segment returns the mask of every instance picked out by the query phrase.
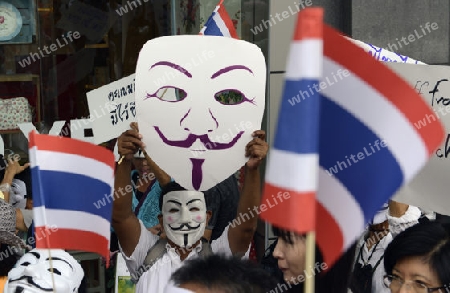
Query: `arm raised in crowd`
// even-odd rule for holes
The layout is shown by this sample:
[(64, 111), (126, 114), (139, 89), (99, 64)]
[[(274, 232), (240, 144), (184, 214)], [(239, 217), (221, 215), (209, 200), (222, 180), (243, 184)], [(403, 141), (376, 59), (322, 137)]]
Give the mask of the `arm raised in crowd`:
[[(113, 227), (119, 240), (121, 246), (126, 255), (131, 255), (138, 243), (141, 231), (139, 221), (132, 210), (132, 195), (131, 176), (132, 160), (135, 154), (139, 149), (144, 150), (144, 145), (141, 140), (143, 136), (139, 134), (137, 123), (133, 122), (131, 125), (131, 129), (123, 133), (118, 139), (118, 151), (122, 158), (116, 169), (115, 182), (115, 198), (113, 208)], [(170, 176), (166, 173), (144, 152), (147, 161), (151, 171), (162, 188), (171, 181)]]
[(246, 152), (246, 157), (249, 157), (245, 170), (245, 177), (237, 212), (236, 217), (237, 222), (230, 226), (228, 233), (230, 248), (233, 254), (244, 254), (247, 250), (256, 230), (258, 217), (256, 213), (249, 213), (250, 210), (254, 210), (255, 207), (259, 207), (261, 200), (261, 186), (260, 167), (262, 160), (266, 157), (268, 150), (268, 145), (265, 140), (265, 131), (259, 130), (253, 133), (253, 140), (247, 144), (245, 152)]
[(124, 132), (118, 139), (118, 152), (121, 157), (116, 169), (114, 185), (114, 195), (112, 221), (112, 225), (125, 255), (130, 256), (133, 252), (139, 240), (141, 229), (140, 224), (132, 209), (132, 193), (131, 176), (132, 160), (139, 147), (143, 149), (144, 145), (141, 139), (142, 137), (136, 129), (131, 129)]
[[(27, 163), (22, 166), (19, 164), (19, 160), (13, 156), (8, 156), (8, 164), (5, 169), (4, 176), (0, 183), (0, 190), (4, 196), (4, 201), (8, 203), (10, 202), (10, 191), (11, 185), (15, 176), (23, 171), (30, 166), (30, 163)], [(16, 209), (16, 229), (26, 232), (29, 229), (25, 223), (24, 216), (21, 209)]]
[(19, 164), (19, 160), (16, 158), (12, 156), (8, 156), (8, 164), (6, 167), (5, 171), (4, 176), (0, 183), (0, 189), (3, 193), (5, 202), (9, 203), (10, 197), (10, 190), (12, 182), (15, 176), (23, 171), (30, 166), (30, 163), (27, 163), (22, 166)]

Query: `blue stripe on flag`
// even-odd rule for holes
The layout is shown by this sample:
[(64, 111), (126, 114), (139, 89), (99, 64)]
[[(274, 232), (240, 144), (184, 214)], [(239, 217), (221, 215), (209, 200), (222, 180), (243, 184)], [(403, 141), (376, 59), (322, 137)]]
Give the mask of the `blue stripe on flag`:
[[(111, 222), (112, 206), (112, 199), (110, 196), (107, 200), (105, 195), (111, 193), (112, 187), (104, 182), (82, 175), (70, 173), (53, 171), (46, 171), (40, 170), (35, 166), (31, 171), (33, 178), (40, 178), (40, 182), (33, 182), (33, 192), (37, 191), (33, 197), (33, 203), (34, 207), (44, 206), (49, 209), (56, 209), (76, 211), (81, 211), (101, 216), (101, 217)], [(99, 209), (93, 204), (103, 200), (107, 206), (103, 206)], [(43, 192), (43, 197), (41, 197), (38, 184)], [(43, 198), (45, 203), (40, 199)], [(107, 202), (109, 198), (110, 203)]]
[(363, 210), (366, 222), (370, 220), (366, 215), (373, 216), (378, 210), (396, 191), (403, 182), (403, 173), (395, 158), (387, 147), (375, 147), (375, 142), (380, 139), (372, 130), (351, 114), (332, 101), (326, 98), (321, 98), (320, 139), (320, 166), (330, 172), (330, 168), (334, 168), (338, 172), (333, 174), (346, 188), (352, 194)]
[(297, 153), (317, 153), (319, 143), (318, 138), (318, 117), (320, 109), (320, 96), (313, 86), (319, 84), (319, 80), (311, 80), (303, 79), (299, 81), (286, 80), (281, 106), (279, 113), (274, 146), (277, 149)]
[(219, 36), (224, 36), (214, 19), (214, 15), (215, 16), (221, 17), (220, 16), (218, 13), (214, 12), (212, 16), (210, 16), (210, 17), (204, 26), (206, 26), (206, 31), (205, 29), (204, 35)]

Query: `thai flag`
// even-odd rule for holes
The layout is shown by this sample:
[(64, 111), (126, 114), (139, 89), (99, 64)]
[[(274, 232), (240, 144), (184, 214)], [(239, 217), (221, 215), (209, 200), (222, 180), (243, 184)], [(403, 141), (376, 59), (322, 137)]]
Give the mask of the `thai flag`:
[[(435, 113), (412, 87), (390, 70), (332, 28), (323, 25), (323, 63), (317, 66), (324, 68), (319, 87), (313, 90), (320, 93), (319, 138), (319, 155), (318, 188), (316, 200), (316, 240), (326, 262), (330, 268), (340, 256), (361, 234), (365, 226), (383, 204), (403, 185), (410, 181), (425, 164), (444, 138), (444, 129), (438, 119), (425, 128), (417, 129), (413, 123)], [(299, 206), (296, 197), (304, 195), (293, 192), (289, 200), (284, 205), (277, 205), (261, 214), (262, 218), (283, 228), (302, 233), (306, 232), (305, 223), (287, 221), (302, 218), (298, 214), (309, 214), (311, 208), (309, 197), (307, 205)], [(268, 170), (266, 181), (275, 187), (265, 189), (263, 202), (280, 190), (288, 189), (283, 183), (288, 180), (270, 175), (279, 172), (291, 177), (290, 182), (301, 181), (311, 182), (311, 177), (316, 176), (317, 168), (311, 166), (309, 172), (285, 172), (283, 168), (289, 169), (292, 163), (287, 162), (288, 158), (278, 158), (277, 170)], [(317, 53), (309, 49), (300, 48), (293, 43), (288, 68), (316, 66), (309, 58)], [(296, 93), (288, 92), (288, 98), (296, 97), (290, 106), (294, 108), (307, 108), (311, 98), (307, 96), (308, 87), (304, 87)], [(298, 25), (312, 26), (314, 22), (300, 19), (308, 15), (308, 8), (300, 12)], [(292, 133), (292, 140), (297, 136), (295, 128), (304, 126), (300, 122), (290, 125), (285, 131)], [(280, 119), (287, 114), (283, 106), (279, 115)], [(316, 117), (312, 117), (311, 128), (316, 128)], [(286, 220), (280, 224), (281, 214)], [(297, 206), (290, 208), (290, 203)]]
[[(114, 183), (114, 171), (115, 163), (113, 153), (105, 148), (81, 141), (73, 139), (54, 136), (37, 134), (33, 131), (30, 135), (29, 142), (29, 148), (34, 198), (33, 205), (36, 244), (36, 248), (55, 248), (86, 251), (97, 253), (109, 259), (110, 225), (112, 213), (112, 195)], [(102, 201), (106, 204), (99, 208), (95, 203)]]
[[(270, 152), (265, 180), (264, 194), (266, 199), (263, 203), (277, 208), (270, 208), (262, 215), (273, 224), (286, 229), (302, 232), (314, 230), (315, 224), (315, 197), (318, 183), (319, 139), (320, 94), (313, 89), (318, 86), (322, 75), (323, 51), (323, 10), (318, 8), (301, 11), (303, 17), (299, 18), (293, 42), (291, 46), (285, 84), (280, 109), (273, 147)], [(309, 98), (302, 101), (301, 107), (293, 107), (288, 100), (299, 92), (305, 90)], [(283, 199), (288, 193), (290, 196), (288, 201)]]
[(200, 32), (200, 35), (209, 35), (218, 36), (231, 37), (236, 39), (240, 39), (239, 38), (235, 29), (232, 21), (223, 4), (223, 0), (218, 4), (212, 14), (209, 18)]

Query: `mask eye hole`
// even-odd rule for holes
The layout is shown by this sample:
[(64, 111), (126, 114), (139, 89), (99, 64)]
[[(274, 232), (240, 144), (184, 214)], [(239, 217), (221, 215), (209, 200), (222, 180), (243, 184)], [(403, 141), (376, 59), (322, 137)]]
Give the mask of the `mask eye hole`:
[(151, 94), (147, 94), (147, 98), (154, 97), (155, 97), (163, 101), (172, 102), (178, 102), (183, 100), (187, 97), (187, 93), (182, 89), (176, 87), (170, 86), (166, 86), (158, 89), (155, 93)]
[[(62, 274), (57, 268), (53, 268), (53, 273), (60, 275), (62, 275)], [(52, 271), (49, 267), (48, 271), (51, 272)]]
[(193, 207), (188, 210), (191, 212), (196, 212), (200, 210), (200, 209), (196, 207)]
[(30, 263), (26, 261), (27, 262), (24, 262), (20, 265), (25, 266), (31, 265), (30, 264)]
[(175, 213), (179, 211), (179, 209), (177, 209), (173, 208), (169, 210), (169, 213)]
[(244, 96), (240, 91), (234, 90), (224, 90), (219, 92), (214, 95), (215, 99), (220, 103), (226, 105), (234, 105), (242, 103), (244, 100)]

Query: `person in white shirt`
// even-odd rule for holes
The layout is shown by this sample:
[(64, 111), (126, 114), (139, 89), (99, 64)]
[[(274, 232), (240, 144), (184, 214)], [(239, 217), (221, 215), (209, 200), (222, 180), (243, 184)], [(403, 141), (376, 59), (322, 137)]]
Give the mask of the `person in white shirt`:
[[(187, 191), (182, 188), (174, 188), (162, 194), (161, 206), (162, 216), (160, 220), (162, 228), (162, 235), (166, 235), (167, 241), (162, 257), (158, 258), (150, 266), (145, 260), (150, 249), (157, 247), (156, 244), (161, 238), (148, 231), (136, 217), (131, 208), (132, 193), (130, 189), (126, 188), (130, 181), (131, 160), (138, 149), (143, 149), (142, 137), (135, 128), (123, 133), (118, 140), (118, 149), (122, 159), (117, 167), (115, 181), (115, 190), (121, 190), (122, 195), (114, 200), (112, 225), (118, 237), (121, 251), (133, 279), (137, 282), (136, 293), (145, 292), (163, 292), (173, 272), (182, 266), (185, 260), (195, 258), (202, 254), (202, 249), (208, 246), (210, 242), (201, 240), (207, 223), (212, 213), (207, 211), (203, 193), (198, 191)], [(260, 165), (267, 154), (268, 146), (265, 140), (265, 131), (258, 130), (253, 133), (253, 140), (247, 144), (245, 151), (247, 158), (245, 179), (238, 207), (236, 218), (246, 215), (245, 220), (235, 225), (228, 225), (220, 237), (210, 243), (212, 253), (219, 253), (229, 256), (233, 255), (248, 256), (250, 244), (256, 229), (257, 215), (248, 211), (260, 205), (261, 190)], [(146, 155), (157, 178), (163, 171)], [(168, 183), (169, 188), (176, 186)]]
[(416, 207), (396, 202), (391, 200), (388, 205), (385, 205), (377, 214), (368, 228), (359, 241), (356, 250), (355, 264), (350, 287), (352, 293), (390, 293), (390, 289), (385, 286), (383, 279), (385, 272), (383, 263), (384, 261), (384, 252), (388, 245), (392, 242), (393, 238), (406, 229), (418, 223), (421, 213), (420, 209)]

